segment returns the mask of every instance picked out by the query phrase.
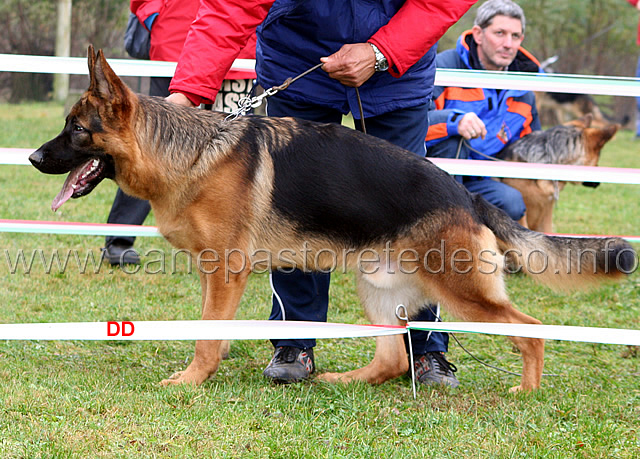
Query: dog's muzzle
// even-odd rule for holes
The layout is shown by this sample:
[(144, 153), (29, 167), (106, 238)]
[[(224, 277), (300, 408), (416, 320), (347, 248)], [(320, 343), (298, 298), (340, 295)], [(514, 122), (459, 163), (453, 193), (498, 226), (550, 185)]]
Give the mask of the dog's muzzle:
[(29, 160), (33, 166), (39, 169), (43, 163), (44, 159), (44, 156), (40, 149), (34, 152), (29, 156)]

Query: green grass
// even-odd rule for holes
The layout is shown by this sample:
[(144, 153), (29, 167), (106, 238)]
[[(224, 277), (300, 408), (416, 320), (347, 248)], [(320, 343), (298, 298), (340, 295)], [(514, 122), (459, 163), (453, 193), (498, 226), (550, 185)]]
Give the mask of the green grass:
[[(193, 342), (0, 341), (0, 449), (3, 457), (473, 457), (494, 458), (637, 457), (640, 453), (640, 359), (627, 347), (556, 341), (547, 341), (546, 372), (559, 375), (544, 378), (542, 390), (528, 394), (507, 394), (519, 378), (480, 366), (453, 342), (449, 358), (458, 366), (461, 386), (458, 390), (420, 388), (413, 401), (410, 381), (403, 377), (376, 387), (364, 384), (330, 385), (316, 381), (284, 387), (267, 384), (260, 375), (272, 352), (267, 340), (233, 341), (230, 359), (223, 362), (216, 377), (199, 387), (161, 387), (156, 383), (178, 369), (183, 369), (193, 354)], [(198, 277), (181, 266), (175, 274), (127, 274), (119, 270), (81, 273), (76, 269), (48, 274), (37, 262), (30, 274), (10, 272), (6, 256), (41, 249), (47, 254), (72, 249), (98, 257), (104, 239), (97, 237), (0, 233), (0, 323), (197, 319), (201, 305)], [(522, 310), (550, 324), (640, 329), (640, 277), (636, 272), (627, 282), (586, 293), (560, 295), (517, 275), (507, 279), (511, 297)], [(55, 215), (48, 209), (64, 178), (44, 175), (27, 166), (0, 166), (0, 218), (105, 222), (116, 189), (112, 183), (103, 183), (87, 198), (68, 202)], [(597, 190), (569, 185), (562, 194), (556, 213), (557, 232), (640, 235), (639, 186), (602, 184)], [(40, 104), (23, 106), (0, 106), (0, 146), (36, 147), (56, 134), (62, 127), (62, 107)], [(319, 371), (343, 371), (366, 364), (375, 352), (373, 339), (320, 340), (316, 353)], [(520, 358), (503, 337), (459, 334), (462, 344), (481, 359), (512, 371), (520, 371)], [(335, 275), (332, 285), (329, 318), (331, 322), (366, 323), (355, 297), (353, 275)], [(269, 312), (270, 291), (266, 275), (251, 278), (237, 317), (243, 319), (265, 319)], [(604, 149), (602, 165), (640, 168), (640, 145), (632, 141), (630, 132), (622, 132)], [(161, 238), (140, 238), (135, 245), (143, 253), (156, 249), (171, 251)]]

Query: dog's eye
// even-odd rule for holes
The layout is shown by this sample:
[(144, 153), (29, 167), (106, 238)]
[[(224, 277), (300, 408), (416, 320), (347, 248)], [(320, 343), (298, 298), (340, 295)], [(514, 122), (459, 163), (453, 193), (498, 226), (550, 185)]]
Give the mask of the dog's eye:
[(73, 131), (76, 132), (83, 132), (84, 130), (85, 129), (81, 126), (77, 124), (74, 124), (73, 127)]

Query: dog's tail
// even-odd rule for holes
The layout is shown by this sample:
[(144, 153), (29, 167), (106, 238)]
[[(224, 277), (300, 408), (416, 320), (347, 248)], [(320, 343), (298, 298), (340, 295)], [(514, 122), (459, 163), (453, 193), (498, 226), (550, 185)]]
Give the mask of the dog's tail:
[(629, 243), (620, 238), (603, 238), (549, 236), (526, 229), (515, 222), (503, 211), (492, 205), (479, 195), (473, 195), (474, 206), (481, 219), (497, 238), (499, 247), (506, 257), (508, 270), (513, 272), (521, 270), (539, 282), (557, 290), (570, 290), (585, 289), (607, 280), (618, 280), (638, 269), (638, 255)]

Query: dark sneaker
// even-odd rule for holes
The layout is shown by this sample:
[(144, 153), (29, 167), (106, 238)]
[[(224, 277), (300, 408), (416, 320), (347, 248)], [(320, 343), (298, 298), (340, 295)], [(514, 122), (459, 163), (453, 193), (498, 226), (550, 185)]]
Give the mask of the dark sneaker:
[(103, 256), (112, 266), (129, 264), (134, 265), (140, 265), (140, 257), (137, 251), (130, 245), (124, 245), (115, 243), (117, 244), (112, 244), (103, 249)]
[(313, 348), (304, 349), (288, 346), (276, 347), (272, 360), (262, 374), (266, 377), (277, 383), (290, 383), (308, 379), (315, 369), (313, 352)]
[(414, 356), (414, 369), (416, 379), (421, 383), (427, 385), (435, 385), (440, 384), (455, 388), (459, 386), (459, 382), (454, 373), (457, 371), (457, 367), (446, 360), (444, 353), (440, 352), (429, 352), (425, 354)]

